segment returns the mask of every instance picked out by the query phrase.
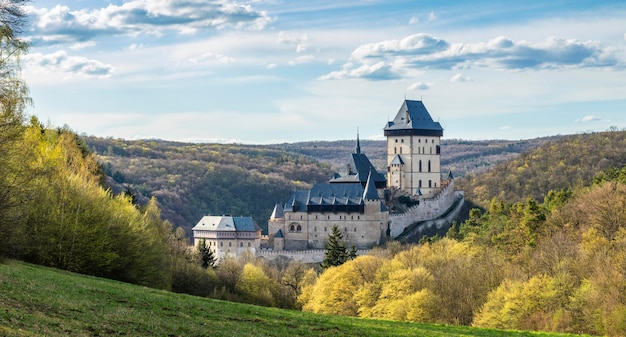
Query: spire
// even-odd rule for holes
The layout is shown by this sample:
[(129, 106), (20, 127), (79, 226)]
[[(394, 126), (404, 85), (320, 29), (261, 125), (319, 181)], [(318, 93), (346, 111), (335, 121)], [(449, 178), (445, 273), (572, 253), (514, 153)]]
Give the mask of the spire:
[(366, 199), (373, 200), (378, 200), (379, 198), (374, 181), (372, 179), (372, 169), (370, 169), (370, 170), (366, 184), (364, 193), (363, 198), (365, 201)]
[(359, 130), (357, 126), (357, 139), (356, 154), (360, 154), (361, 152), (360, 145), (359, 134)]
[(270, 219), (281, 219), (284, 217), (283, 212), (283, 208), (281, 204), (279, 203), (277, 203), (270, 217)]

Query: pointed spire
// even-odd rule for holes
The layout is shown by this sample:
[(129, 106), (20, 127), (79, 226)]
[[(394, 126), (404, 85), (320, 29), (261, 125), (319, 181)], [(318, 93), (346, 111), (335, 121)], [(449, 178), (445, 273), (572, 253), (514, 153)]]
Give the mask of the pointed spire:
[(449, 179), (454, 179), (454, 177), (452, 172), (450, 169), (448, 176)]
[(360, 154), (361, 152), (360, 145), (359, 134), (359, 130), (357, 126), (357, 139), (356, 154)]
[(279, 203), (277, 203), (270, 217), (270, 219), (281, 219), (284, 217), (283, 208), (281, 204)]
[(364, 193), (363, 198), (365, 200), (378, 200), (379, 198), (374, 181), (372, 179), (372, 170), (370, 167), (370, 170), (366, 184)]

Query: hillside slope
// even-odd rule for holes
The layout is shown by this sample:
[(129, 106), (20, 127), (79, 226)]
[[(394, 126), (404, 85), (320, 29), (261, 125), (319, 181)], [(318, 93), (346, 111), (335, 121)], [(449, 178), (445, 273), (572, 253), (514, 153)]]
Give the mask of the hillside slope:
[(169, 220), (177, 227), (183, 227), (190, 235), (190, 230), (203, 215), (211, 214), (218, 215), (251, 216), (264, 228), (276, 202), (285, 201), (295, 189), (307, 188), (315, 182), (326, 181), (332, 172), (330, 165), (324, 165), (300, 154), (258, 146), (227, 144), (197, 144), (160, 141), (131, 141), (86, 137), (86, 142), (91, 150), (96, 153), (109, 179), (109, 183), (116, 193), (128, 190), (136, 196), (140, 205), (153, 196), (157, 198), (164, 218)]
[(626, 165), (626, 132), (622, 131), (583, 134), (563, 136), (533, 150), (526, 151), (513, 160), (499, 164), (482, 174), (473, 174), (457, 180), (456, 187), (465, 191), (466, 198), (483, 207), (487, 206), (494, 197), (506, 202), (520, 202), (530, 197), (541, 201), (550, 190), (559, 190), (590, 185), (598, 173), (612, 166), (620, 168)]
[(448, 326), (364, 319), (314, 314), (226, 302), (167, 292), (109, 280), (85, 276), (18, 262), (10, 261), (0, 266), (0, 336), (105, 336), (113, 335), (136, 336), (343, 336), (502, 336), (565, 336), (561, 334), (520, 332), (472, 328), (464, 326)]
[[(197, 144), (150, 140), (131, 141), (107, 138), (85, 137), (86, 144), (98, 157), (104, 168), (109, 184), (117, 194), (128, 190), (136, 196), (141, 205), (153, 196), (157, 197), (163, 216), (175, 225), (184, 228), (189, 236), (191, 227), (205, 214), (252, 216), (264, 229), (275, 202), (285, 202), (294, 190), (307, 188), (314, 183), (327, 181), (333, 172), (342, 171), (355, 147), (355, 140), (305, 142), (288, 144), (258, 145), (216, 144)], [(453, 171), (456, 176), (462, 176), (469, 172), (483, 171), (497, 163), (516, 157), (522, 151), (534, 148), (546, 142), (551, 138), (539, 138), (534, 140), (512, 141), (478, 141), (444, 140), (442, 155), (443, 172)], [(384, 172), (386, 168), (386, 142), (363, 140), (361, 146), (374, 165)]]

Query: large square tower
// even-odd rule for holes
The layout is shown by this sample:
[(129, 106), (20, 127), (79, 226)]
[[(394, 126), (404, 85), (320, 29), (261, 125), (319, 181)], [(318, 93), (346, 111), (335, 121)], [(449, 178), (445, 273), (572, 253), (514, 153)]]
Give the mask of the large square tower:
[(410, 195), (422, 195), (427, 198), (434, 197), (441, 189), (440, 142), (444, 130), (439, 123), (434, 121), (421, 101), (405, 100), (393, 120), (388, 122), (384, 129), (384, 134), (387, 139), (387, 187), (399, 189)]

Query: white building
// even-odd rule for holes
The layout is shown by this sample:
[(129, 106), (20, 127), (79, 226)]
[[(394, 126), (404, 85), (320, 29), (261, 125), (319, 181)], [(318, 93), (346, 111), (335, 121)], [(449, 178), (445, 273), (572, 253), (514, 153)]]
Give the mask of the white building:
[(213, 216), (205, 216), (192, 228), (194, 241), (194, 246), (197, 246), (201, 240), (205, 240), (206, 244), (213, 252), (218, 259), (222, 259), (225, 257), (237, 257), (245, 251), (249, 251), (254, 254), (260, 248), (261, 234), (261, 229), (251, 217)]

